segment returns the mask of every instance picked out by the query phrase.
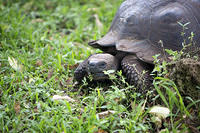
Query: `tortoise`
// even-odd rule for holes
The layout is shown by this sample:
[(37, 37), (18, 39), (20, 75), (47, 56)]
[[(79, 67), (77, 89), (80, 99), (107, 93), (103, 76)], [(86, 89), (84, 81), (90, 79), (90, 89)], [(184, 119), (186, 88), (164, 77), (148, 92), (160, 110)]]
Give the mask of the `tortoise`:
[[(154, 55), (160, 55), (159, 58), (160, 60), (170, 57), (164, 51), (164, 49), (179, 50), (183, 48), (182, 42), (189, 43), (191, 40), (190, 36), (192, 32), (196, 35), (192, 38), (192, 43), (195, 47), (200, 45), (200, 0), (127, 0), (122, 3), (117, 12), (113, 20), (110, 28), (108, 32), (105, 36), (98, 40), (89, 42), (89, 46), (100, 49), (105, 53), (101, 54), (96, 54), (92, 55), (87, 59), (80, 64), (75, 71), (74, 78), (79, 81), (83, 79), (86, 75), (91, 74), (94, 76), (94, 80), (101, 80), (108, 77), (104, 75), (103, 71), (111, 69), (116, 70), (121, 69), (127, 78), (129, 83), (136, 85), (139, 88), (143, 87), (143, 83), (148, 84), (151, 80), (151, 76), (149, 75), (153, 68)], [(144, 70), (148, 72), (143, 73)]]

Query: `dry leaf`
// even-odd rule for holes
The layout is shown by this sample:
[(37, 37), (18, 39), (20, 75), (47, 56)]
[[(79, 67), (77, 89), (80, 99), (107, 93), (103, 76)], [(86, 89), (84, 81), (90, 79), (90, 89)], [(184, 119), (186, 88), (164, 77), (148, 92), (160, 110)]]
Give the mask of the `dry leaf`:
[(48, 75), (47, 79), (50, 79), (53, 75), (53, 69), (51, 69), (48, 71)]
[(36, 106), (33, 111), (35, 112), (33, 113), (38, 113), (38, 110)]
[(149, 112), (149, 113), (154, 115), (162, 119), (164, 119), (169, 116), (170, 110), (167, 108), (165, 107), (155, 106), (151, 108)]
[(44, 20), (39, 18), (35, 19), (34, 19), (30, 22), (35, 23), (39, 23), (44, 22)]
[(88, 8), (87, 11), (97, 11), (97, 8)]
[(82, 44), (78, 42), (73, 42), (73, 45), (77, 46), (81, 46)]
[(98, 15), (96, 14), (94, 15), (96, 24), (100, 32), (101, 31), (103, 30), (103, 25), (99, 19)]
[(108, 133), (108, 132), (101, 129), (97, 129), (99, 130), (96, 132), (94, 133)]
[(111, 114), (117, 113), (116, 112), (112, 110), (107, 110), (109, 111), (105, 111), (97, 114), (97, 115), (99, 118), (103, 118), (107, 117)]
[(38, 67), (43, 65), (42, 60), (37, 60), (36, 63), (37, 68)]
[[(169, 131), (168, 129), (163, 129), (158, 132), (159, 133), (173, 133), (173, 131)], [(176, 130), (176, 133), (182, 133), (182, 131), (178, 130)], [(184, 133), (189, 133), (189, 131), (185, 130), (184, 129)], [(193, 132), (196, 133), (200, 133), (198, 132)]]
[(153, 123), (155, 123), (156, 126), (159, 130), (162, 126), (162, 119), (156, 116), (153, 116), (151, 119)]
[(162, 124), (162, 120), (169, 116), (170, 110), (167, 108), (165, 107), (155, 106), (151, 108), (149, 112), (149, 113), (153, 115), (153, 117), (151, 118), (153, 122), (154, 122), (157, 127), (157, 128), (161, 128)]
[(69, 102), (74, 102), (76, 101), (68, 96), (64, 96), (54, 95), (53, 98), (53, 100), (67, 100)]
[(14, 107), (14, 109), (17, 115), (20, 111), (20, 103), (19, 102), (15, 102)]
[(59, 79), (57, 75), (54, 79), (55, 81), (59, 81)]
[(120, 102), (120, 98), (115, 98), (114, 101), (118, 103)]
[(142, 107), (142, 111), (144, 112), (147, 100), (147, 96), (145, 100), (145, 101)]
[(17, 59), (16, 61), (13, 57), (9, 58), (11, 57), (8, 57), (8, 61), (11, 67), (16, 71), (22, 72), (22, 70), (23, 66), (20, 64), (18, 64)]
[(32, 78), (30, 78), (29, 81), (29, 83), (35, 82), (36, 81)]
[(53, 41), (51, 40), (55, 39), (53, 37), (49, 37), (49, 40)]
[(163, 129), (158, 132), (160, 133), (167, 133), (169, 131), (167, 129)]
[(66, 81), (66, 85), (73, 85), (73, 77), (69, 77)]
[(70, 65), (69, 66), (70, 71), (71, 70), (77, 68), (79, 64), (77, 63), (78, 64)]

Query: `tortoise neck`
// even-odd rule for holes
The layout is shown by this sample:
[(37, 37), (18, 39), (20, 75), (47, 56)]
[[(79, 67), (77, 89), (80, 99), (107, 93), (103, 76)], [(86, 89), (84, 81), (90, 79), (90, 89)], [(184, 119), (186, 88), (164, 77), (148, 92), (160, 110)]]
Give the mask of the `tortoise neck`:
[(122, 59), (127, 55), (129, 54), (125, 52), (122, 52), (118, 51), (118, 53), (114, 56), (121, 62)]

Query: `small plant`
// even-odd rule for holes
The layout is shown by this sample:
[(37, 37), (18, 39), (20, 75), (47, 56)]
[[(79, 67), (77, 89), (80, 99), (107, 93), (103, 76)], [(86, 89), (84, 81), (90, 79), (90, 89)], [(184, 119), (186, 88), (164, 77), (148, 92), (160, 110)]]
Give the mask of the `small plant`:
[[(180, 94), (181, 88), (178, 88), (176, 84), (171, 79), (169, 71), (171, 64), (175, 63), (179, 61), (184, 58), (191, 58), (195, 60), (199, 59), (198, 58), (199, 48), (194, 49), (195, 47), (193, 40), (194, 36), (194, 32), (193, 34), (192, 32), (190, 37), (188, 37), (189, 42), (185, 40), (182, 42), (183, 49), (179, 51), (174, 51), (167, 49), (164, 50), (172, 57), (170, 62), (162, 61), (162, 62), (158, 59), (159, 55), (154, 56), (154, 61), (155, 67), (153, 71), (154, 72), (156, 76), (153, 83), (155, 88), (158, 93), (160, 98), (163, 102), (165, 106), (169, 108), (171, 113), (170, 116), (170, 121), (171, 125), (167, 125), (170, 126), (173, 130), (175, 129), (182, 129), (184, 131), (190, 127), (190, 124), (184, 124), (185, 119), (194, 119), (194, 114), (189, 113), (192, 110), (198, 110), (198, 106), (196, 109), (191, 107), (196, 105), (195, 103), (199, 101), (197, 99), (197, 101), (187, 105), (184, 101), (187, 99)], [(185, 30), (187, 30), (187, 26), (189, 23), (183, 24), (185, 25), (178, 23), (183, 27), (183, 31), (182, 31), (180, 36), (185, 37)], [(179, 121), (175, 121), (176, 118), (179, 118)], [(175, 69), (172, 65), (172, 69), (177, 71)], [(185, 125), (181, 128), (180, 127), (180, 125)], [(188, 71), (184, 71), (185, 74)], [(194, 127), (197, 128), (198, 130), (198, 127)]]

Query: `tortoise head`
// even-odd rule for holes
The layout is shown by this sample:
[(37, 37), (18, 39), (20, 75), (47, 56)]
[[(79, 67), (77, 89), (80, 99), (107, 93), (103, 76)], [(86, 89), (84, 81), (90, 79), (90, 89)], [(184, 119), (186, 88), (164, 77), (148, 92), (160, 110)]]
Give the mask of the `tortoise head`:
[[(194, 32), (196, 36), (192, 39), (200, 44), (200, 13), (200, 0), (127, 0), (123, 2), (118, 10), (110, 28), (109, 32), (101, 39), (89, 44), (90, 45), (101, 49), (104, 51), (114, 47), (117, 48), (109, 51), (122, 51), (132, 53), (137, 55), (137, 57), (146, 62), (152, 63), (153, 59), (152, 56), (156, 54), (163, 54), (163, 48), (178, 50), (182, 49), (182, 43), (185, 38), (186, 42), (191, 32)], [(180, 35), (183, 30), (183, 25), (189, 22), (187, 29), (183, 32), (185, 32), (184, 36)], [(161, 39), (163, 43), (163, 46), (159, 43)]]
[(90, 56), (88, 60), (88, 64), (86, 65), (88, 65), (87, 70), (90, 75), (92, 75), (93, 79), (93, 80), (97, 80), (108, 79), (108, 75), (106, 75), (105, 76), (104, 71), (111, 70), (117, 71), (119, 66), (119, 62), (118, 59), (116, 59), (113, 55), (109, 54), (95, 54), (91, 56)]

